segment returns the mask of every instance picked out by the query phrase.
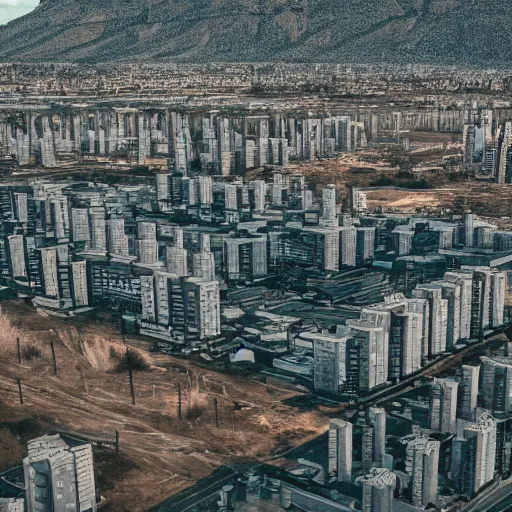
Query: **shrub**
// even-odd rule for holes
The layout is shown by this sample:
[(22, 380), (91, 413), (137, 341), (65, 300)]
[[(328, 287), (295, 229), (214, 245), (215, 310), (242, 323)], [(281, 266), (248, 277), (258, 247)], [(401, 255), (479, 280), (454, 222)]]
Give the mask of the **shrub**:
[(391, 178), (387, 176), (380, 176), (380, 177), (370, 183), (370, 186), (378, 187), (379, 186), (391, 186), (395, 184), (395, 181)]
[(404, 183), (404, 187), (406, 188), (417, 189), (427, 189), (431, 188), (431, 183), (427, 180), (428, 179), (422, 178), (418, 180), (414, 180), (410, 182)]
[(36, 346), (33, 344), (27, 344), (29, 345), (24, 345), (22, 349), (22, 354), (24, 358), (28, 361), (30, 361), (33, 359), (39, 359), (42, 357), (42, 353), (40, 349)]
[(120, 357), (119, 362), (114, 370), (118, 373), (127, 372), (129, 367), (134, 371), (147, 371), (151, 368), (148, 363), (140, 353), (136, 351), (128, 349), (124, 355)]
[(109, 355), (111, 359), (119, 361), (121, 358), (122, 357), (113, 346), (110, 346), (109, 353)]
[(405, 179), (414, 180), (415, 178), (414, 174), (411, 172), (407, 170), (401, 170), (395, 174), (395, 178), (400, 179)]

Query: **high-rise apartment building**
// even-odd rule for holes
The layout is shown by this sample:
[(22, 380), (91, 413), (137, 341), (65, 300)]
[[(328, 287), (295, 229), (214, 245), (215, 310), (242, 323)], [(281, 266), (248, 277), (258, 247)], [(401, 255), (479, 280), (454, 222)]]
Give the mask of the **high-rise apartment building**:
[(358, 266), (362, 265), (364, 263), (373, 259), (375, 250), (375, 227), (358, 227), (357, 230), (356, 253), (356, 262)]
[(459, 333), (459, 339), (463, 340), (465, 339), (469, 339), (471, 335), (471, 315), (473, 286), (472, 277), (470, 274), (463, 272), (455, 272), (451, 271), (444, 274), (443, 280), (446, 282), (450, 282), (456, 284), (460, 289), (460, 310)]
[(322, 215), (320, 223), (326, 227), (334, 227), (338, 226), (338, 220), (336, 200), (336, 187), (333, 183), (324, 188), (322, 194)]
[(502, 417), (512, 411), (512, 360), (504, 357), (496, 357), (490, 358), (482, 356), (480, 370), (480, 392), (482, 399), (482, 407), (490, 411), (493, 415)]
[(48, 435), (36, 439), (28, 443), (28, 455), (23, 462), (25, 475), (26, 497), (27, 512), (67, 512), (72, 511), (97, 512), (92, 448), (90, 444), (68, 444), (58, 435)]
[(327, 391), (333, 393), (338, 393), (343, 390), (347, 379), (346, 373), (347, 369), (347, 363), (346, 359), (347, 349), (347, 336), (338, 336), (327, 333), (317, 333), (311, 332), (307, 337), (313, 341), (314, 361), (314, 385), (316, 390)]
[(338, 419), (331, 419), (329, 427), (329, 444), (328, 475), (335, 475), (338, 482), (351, 482), (352, 478), (352, 434), (353, 428), (351, 423)]
[(221, 334), (219, 281), (206, 281), (199, 278), (192, 277), (183, 281), (183, 290), (185, 317), (186, 334), (188, 338), (198, 337), (200, 339), (215, 337)]
[(386, 452), (386, 426), (387, 416), (384, 408), (374, 407), (369, 407), (367, 414), (368, 415), (367, 422), (373, 429), (372, 450), (372, 459), (378, 468), (383, 465)]
[(177, 246), (167, 246), (166, 263), (166, 270), (170, 273), (180, 277), (188, 275), (188, 254), (187, 250)]
[(73, 242), (89, 242), (91, 238), (90, 226), (89, 221), (89, 213), (87, 208), (72, 208), (71, 213), (72, 234), (72, 238)]
[(483, 487), (493, 480), (495, 475), (496, 449), (496, 421), (490, 414), (484, 413), (476, 423), (467, 423), (463, 426), (461, 435), (455, 438), (452, 443), (452, 477), (459, 491), (467, 494), (472, 497)]
[(476, 419), (479, 384), (480, 367), (478, 366), (462, 365), (460, 369), (458, 396), (458, 415), (459, 417), (469, 421), (475, 421)]
[(27, 262), (24, 238), (24, 235), (11, 235), (7, 237), (9, 253), (9, 260), (13, 279), (14, 278), (27, 278)]
[(347, 378), (346, 389), (348, 393), (357, 395), (361, 392), (366, 392), (377, 386), (386, 382), (388, 373), (388, 363), (385, 357), (387, 346), (385, 327), (365, 320), (348, 320), (347, 325), (351, 328), (350, 337), (347, 343)]
[(393, 512), (393, 496), (396, 485), (396, 475), (387, 469), (383, 468), (373, 468), (370, 472), (359, 480), (363, 487), (362, 508), (362, 512)]
[(456, 433), (457, 408), (458, 388), (459, 383), (454, 379), (445, 378), (445, 379), (435, 378), (431, 386), (430, 415), (430, 428), (436, 431), (446, 433)]
[[(343, 227), (339, 229), (339, 264), (340, 268), (345, 267), (355, 267), (357, 263), (357, 250), (358, 230), (353, 227)], [(368, 251), (371, 247), (366, 246)], [(371, 256), (373, 258), (373, 251)], [(369, 244), (371, 246), (370, 241)]]
[(447, 327), (448, 317), (448, 301), (444, 299), (442, 290), (437, 284), (418, 285), (413, 291), (413, 297), (428, 300), (429, 304), (429, 355), (431, 356), (446, 352)]
[(83, 307), (89, 305), (89, 297), (87, 271), (87, 261), (74, 261), (70, 263), (71, 268), (73, 305), (76, 307)]
[(225, 264), (226, 276), (228, 280), (251, 280), (267, 276), (267, 238), (257, 237), (255, 238), (240, 238), (226, 239), (225, 244), (225, 251), (226, 257)]
[(55, 298), (59, 297), (58, 261), (57, 254), (57, 247), (53, 246), (53, 247), (40, 248), (40, 258), (41, 264), (44, 295), (48, 297)]
[(436, 504), (438, 497), (438, 480), (439, 468), (440, 442), (429, 438), (420, 434), (413, 434), (400, 440), (406, 445), (406, 454), (405, 461), (406, 471), (410, 478), (410, 498), (413, 505), (417, 507), (424, 507), (430, 503)]
[(99, 252), (107, 252), (106, 227), (106, 222), (104, 217), (104, 213), (100, 214), (91, 214), (91, 250)]
[(210, 235), (202, 233), (199, 236), (200, 252), (193, 254), (193, 272), (194, 276), (201, 278), (207, 281), (215, 280), (215, 262), (213, 253), (210, 250)]
[(458, 284), (444, 281), (434, 283), (442, 288), (442, 298), (447, 301), (447, 321), (446, 344), (448, 349), (457, 344), (460, 338), (461, 310), (461, 289)]
[(129, 252), (128, 245), (128, 238), (125, 233), (125, 227), (124, 218), (115, 218), (107, 221), (107, 242), (108, 252), (114, 255), (124, 256), (128, 256)]
[(159, 259), (159, 254), (157, 238), (157, 228), (155, 223), (145, 222), (139, 222), (137, 226), (137, 258), (140, 263), (148, 265), (154, 265), (158, 263)]

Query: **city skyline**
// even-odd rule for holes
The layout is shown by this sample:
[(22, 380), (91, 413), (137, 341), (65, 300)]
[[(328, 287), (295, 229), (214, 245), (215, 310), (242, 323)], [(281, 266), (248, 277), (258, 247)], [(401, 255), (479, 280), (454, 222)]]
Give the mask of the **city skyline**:
[(203, 0), (152, 2), (105, 0), (42, 0), (36, 7), (25, 0), (0, 0), (0, 512), (509, 512), (512, 507), (512, 64), (510, 60), (512, 6), (500, 0), (451, 0), (342, 2), (338, 0)]

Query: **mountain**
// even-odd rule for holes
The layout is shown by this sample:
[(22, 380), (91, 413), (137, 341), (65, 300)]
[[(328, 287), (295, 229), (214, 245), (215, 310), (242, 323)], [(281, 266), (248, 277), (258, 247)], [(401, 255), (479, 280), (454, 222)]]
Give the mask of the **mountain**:
[(512, 3), (500, 0), (158, 0), (44, 0), (34, 11), (0, 28), (0, 61), (62, 61), (89, 62), (159, 60), (196, 62), (221, 61), (360, 62), (457, 64), (479, 66), (512, 66), (512, 33), (509, 29), (512, 19)]

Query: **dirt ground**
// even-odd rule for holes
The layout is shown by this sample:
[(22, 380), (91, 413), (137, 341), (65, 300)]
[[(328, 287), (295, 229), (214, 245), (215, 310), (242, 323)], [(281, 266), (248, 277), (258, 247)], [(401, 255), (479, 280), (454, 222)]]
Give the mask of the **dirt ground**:
[[(380, 208), (390, 212), (414, 213), (419, 209), (429, 209), (434, 213), (450, 213), (460, 214), (468, 210), (495, 223), (501, 228), (512, 228), (512, 187), (476, 179), (467, 175), (445, 170), (431, 173), (427, 170), (442, 167), (444, 158), (460, 153), (460, 137), (449, 133), (411, 132), (407, 134), (415, 144), (422, 143), (426, 148), (413, 152), (389, 152), (382, 148), (361, 150), (351, 154), (342, 154), (335, 158), (305, 162), (292, 163), (286, 170), (287, 173), (303, 173), (306, 177), (308, 185), (319, 197), (322, 188), (331, 183), (336, 185), (338, 192), (338, 201), (346, 208), (350, 186), (369, 188), (366, 192), (370, 212)], [(401, 181), (397, 177), (400, 162), (412, 166), (417, 180), (426, 180), (430, 186), (416, 190), (373, 186), (374, 182), (383, 177), (391, 178), (396, 186), (400, 187)], [(249, 172), (247, 177), (251, 180), (266, 174), (260, 169)], [(429, 145), (442, 145), (440, 148), (429, 150)]]
[[(54, 427), (99, 436), (112, 436), (117, 429), (120, 433), (120, 455), (98, 453), (96, 470), (99, 489), (107, 504), (103, 510), (119, 512), (137, 512), (145, 510), (210, 473), (217, 466), (232, 461), (252, 459), (270, 460), (274, 455), (317, 436), (328, 427), (329, 410), (303, 412), (283, 404), (281, 400), (302, 394), (291, 385), (269, 379), (264, 384), (249, 377), (229, 376), (198, 367), (189, 361), (150, 353), (145, 350), (148, 344), (135, 338), (127, 338), (127, 342), (136, 348), (151, 366), (150, 371), (134, 373), (136, 404), (132, 406), (127, 373), (114, 373), (115, 360), (111, 357), (112, 349), (120, 353), (126, 348), (114, 325), (91, 319), (66, 319), (39, 313), (21, 300), (2, 304), (0, 321), (0, 469), (20, 461), (27, 439)], [(23, 354), (40, 351), (42, 356), (18, 364), (16, 344), (18, 335)], [(183, 393), (183, 420), (177, 420), (179, 383)], [(54, 340), (58, 373), (55, 377), (49, 342)], [(215, 426), (214, 397), (218, 400), (220, 429)], [(21, 379), (24, 404), (19, 403), (17, 378)], [(235, 400), (243, 409), (232, 411)]]
[(408, 190), (393, 190), (376, 188), (366, 192), (370, 211), (379, 206), (385, 210), (409, 213), (414, 213), (417, 208), (427, 208), (447, 210), (459, 215), (468, 210), (496, 224), (501, 228), (512, 229), (512, 187), (508, 185), (499, 185), (495, 183), (472, 181), (462, 181), (455, 183), (449, 184), (440, 188), (414, 191)]

